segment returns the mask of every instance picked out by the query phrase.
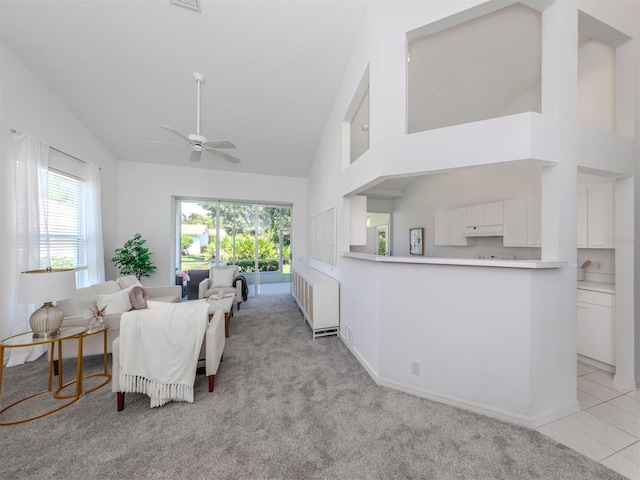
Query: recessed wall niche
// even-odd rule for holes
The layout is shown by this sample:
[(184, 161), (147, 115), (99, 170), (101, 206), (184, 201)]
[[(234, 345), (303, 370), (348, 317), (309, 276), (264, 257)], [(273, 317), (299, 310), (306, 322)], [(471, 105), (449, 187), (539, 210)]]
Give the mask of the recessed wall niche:
[(453, 26), (451, 18), (425, 26), (407, 33), (408, 50), (407, 55), (407, 132), (413, 133), (443, 127), (531, 111), (541, 112), (541, 13), (521, 4), (514, 4)]
[(633, 104), (633, 93), (629, 86), (628, 78), (633, 78), (627, 56), (627, 52), (629, 37), (586, 13), (578, 11), (578, 67), (577, 90), (576, 119), (579, 124), (617, 133), (626, 133), (632, 131), (629, 124), (633, 123), (620, 107)]
[(370, 149), (370, 119), (369, 96), (370, 91), (369, 82), (369, 69), (368, 65), (365, 71), (343, 120), (343, 166), (346, 167), (355, 161)]

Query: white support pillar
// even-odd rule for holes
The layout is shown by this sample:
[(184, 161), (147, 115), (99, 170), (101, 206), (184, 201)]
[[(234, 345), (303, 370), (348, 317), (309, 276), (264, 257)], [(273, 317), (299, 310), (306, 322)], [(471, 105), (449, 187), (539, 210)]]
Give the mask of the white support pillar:
[(615, 188), (615, 237), (613, 241), (615, 248), (615, 281), (616, 285), (615, 306), (615, 325), (616, 371), (614, 379), (614, 383), (624, 387), (635, 388), (640, 378), (640, 320), (636, 314), (634, 295), (636, 288), (634, 268), (636, 264), (635, 252), (638, 247), (638, 237), (635, 233), (634, 222), (635, 213), (634, 200), (634, 177), (625, 177), (616, 179)]
[(570, 267), (575, 269), (577, 260), (576, 236), (577, 222), (576, 204), (577, 194), (577, 168), (575, 164), (565, 162), (542, 168), (542, 191), (541, 214), (542, 244), (541, 259), (547, 261), (567, 261)]

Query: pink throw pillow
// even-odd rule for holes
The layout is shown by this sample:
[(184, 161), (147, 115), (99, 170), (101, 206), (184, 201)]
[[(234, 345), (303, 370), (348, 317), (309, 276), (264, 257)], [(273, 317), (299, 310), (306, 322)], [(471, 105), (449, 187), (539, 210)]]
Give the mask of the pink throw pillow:
[(137, 310), (140, 309), (147, 309), (147, 302), (148, 294), (143, 288), (139, 286), (134, 286), (131, 290), (129, 295), (131, 304), (133, 308)]

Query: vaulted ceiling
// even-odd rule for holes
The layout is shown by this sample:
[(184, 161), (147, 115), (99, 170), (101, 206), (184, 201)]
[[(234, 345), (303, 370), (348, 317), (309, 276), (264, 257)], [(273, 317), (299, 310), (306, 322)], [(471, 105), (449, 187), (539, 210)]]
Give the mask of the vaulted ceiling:
[[(243, 172), (303, 177), (307, 174), (367, 6), (367, 1), (279, 0), (200, 0), (200, 12), (170, 4), (167, 0), (0, 0), (1, 40), (120, 160), (179, 165)], [(167, 125), (186, 134), (196, 132), (196, 85), (193, 72), (203, 73), (201, 131), (210, 141), (230, 140), (238, 147), (228, 152), (242, 159), (238, 166), (204, 153), (199, 163), (189, 162), (189, 147), (146, 143), (145, 140), (172, 142), (182, 140), (159, 125)]]

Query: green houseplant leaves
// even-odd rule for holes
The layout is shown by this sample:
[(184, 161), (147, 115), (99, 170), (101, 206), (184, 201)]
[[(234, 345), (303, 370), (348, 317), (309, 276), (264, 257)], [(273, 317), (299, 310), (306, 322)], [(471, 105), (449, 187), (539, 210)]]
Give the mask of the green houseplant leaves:
[(115, 255), (111, 260), (118, 269), (119, 267), (120, 275), (135, 275), (139, 281), (143, 277), (148, 277), (157, 269), (151, 258), (152, 253), (150, 253), (148, 248), (144, 247), (146, 240), (142, 238), (140, 234), (136, 233), (133, 238), (125, 242), (124, 247), (115, 249)]

